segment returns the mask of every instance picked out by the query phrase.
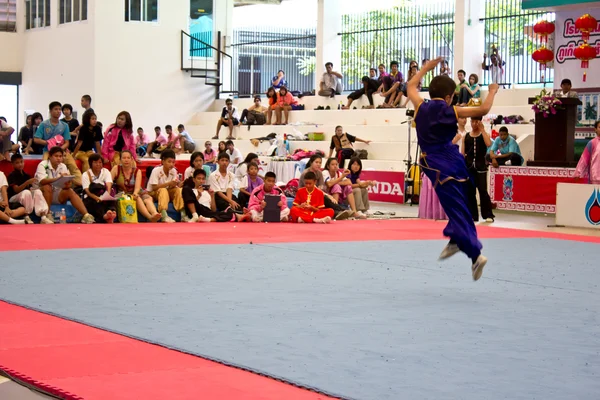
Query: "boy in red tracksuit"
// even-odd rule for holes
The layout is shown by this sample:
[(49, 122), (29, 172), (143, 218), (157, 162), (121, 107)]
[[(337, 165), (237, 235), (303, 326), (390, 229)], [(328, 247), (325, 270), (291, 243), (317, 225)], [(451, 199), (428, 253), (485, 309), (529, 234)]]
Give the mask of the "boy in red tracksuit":
[(291, 209), (290, 214), (293, 222), (304, 223), (309, 223), (313, 222), (318, 223), (330, 223), (334, 215), (333, 209), (325, 208), (324, 201), (324, 193), (315, 186), (316, 176), (311, 170), (305, 174), (304, 179), (305, 186), (299, 189), (297, 193)]

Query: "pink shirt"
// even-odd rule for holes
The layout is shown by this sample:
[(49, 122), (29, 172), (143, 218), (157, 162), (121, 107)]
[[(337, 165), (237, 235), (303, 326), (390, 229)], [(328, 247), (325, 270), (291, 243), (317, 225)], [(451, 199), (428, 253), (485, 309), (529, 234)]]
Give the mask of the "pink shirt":
[(146, 133), (142, 133), (142, 134), (141, 138), (139, 134), (136, 134), (136, 146), (139, 146), (146, 145), (149, 143), (149, 139)]
[(169, 137), (168, 138), (168, 144), (173, 143), (174, 143), (174, 148), (179, 149), (181, 148), (181, 144), (179, 139), (179, 135), (178, 135), (174, 133)]
[[(262, 212), (263, 210), (261, 204), (264, 199), (266, 193), (264, 190), (264, 184), (257, 187), (252, 191), (248, 207), (249, 210), (254, 210), (258, 212)], [(281, 210), (285, 210), (287, 207), (287, 199), (285, 195), (282, 190), (278, 186), (274, 186), (272, 190), (267, 194), (276, 195), (280, 195), (282, 204)]]
[(204, 158), (205, 162), (217, 163), (216, 162), (217, 160), (215, 159), (211, 161), (206, 161), (217, 157), (218, 155), (216, 150), (212, 148), (211, 147), (211, 151), (209, 152), (204, 151)]
[(102, 156), (107, 159), (112, 161), (112, 159), (115, 153), (114, 146), (118, 139), (120, 131), (122, 135), (124, 141), (124, 145), (122, 150), (129, 150), (132, 154), (135, 160), (137, 156), (136, 150), (135, 139), (132, 131), (124, 129), (119, 128), (114, 124), (109, 126), (104, 134), (104, 139), (102, 147)]
[(575, 177), (583, 178), (587, 178), (590, 184), (600, 184), (600, 137), (597, 136), (589, 142), (586, 146), (578, 163), (575, 174)]

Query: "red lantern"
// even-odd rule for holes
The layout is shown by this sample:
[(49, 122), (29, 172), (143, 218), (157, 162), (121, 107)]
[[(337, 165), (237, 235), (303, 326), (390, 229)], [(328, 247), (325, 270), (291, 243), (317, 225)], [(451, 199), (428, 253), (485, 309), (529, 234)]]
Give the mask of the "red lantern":
[(590, 32), (596, 30), (597, 26), (597, 21), (594, 17), (589, 14), (585, 14), (577, 19), (575, 23), (576, 28), (582, 33), (582, 39), (587, 42), (590, 37)]
[(542, 20), (534, 25), (533, 29), (536, 34), (541, 36), (541, 40), (542, 44), (547, 42), (547, 37), (555, 31), (555, 24), (546, 20)]
[(533, 60), (539, 63), (540, 63), (540, 70), (544, 70), (546, 66), (546, 63), (553, 61), (554, 57), (553, 52), (545, 47), (541, 47), (541, 48), (536, 50), (532, 55)]
[(577, 47), (573, 53), (578, 60), (581, 60), (581, 68), (584, 68), (583, 75), (583, 79), (584, 83), (587, 73), (586, 68), (588, 68), (590, 64), (590, 60), (596, 59), (596, 49), (586, 43), (582, 43), (579, 47)]

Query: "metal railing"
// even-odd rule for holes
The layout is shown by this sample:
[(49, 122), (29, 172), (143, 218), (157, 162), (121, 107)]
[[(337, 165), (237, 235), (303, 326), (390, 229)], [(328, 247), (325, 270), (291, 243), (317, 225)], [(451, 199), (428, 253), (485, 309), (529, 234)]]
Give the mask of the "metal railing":
[[(532, 60), (531, 55), (541, 44), (532, 30), (536, 22), (543, 19), (554, 21), (554, 14), (542, 11), (522, 10), (521, 5), (521, 0), (485, 0), (485, 16), (479, 20), (484, 24), (484, 47), (481, 52), (489, 55), (492, 51), (492, 47), (496, 47), (501, 58), (504, 62), (504, 73), (503, 82), (515, 84), (531, 84), (542, 83), (542, 73), (539, 68), (539, 64)], [(554, 72), (552, 68), (547, 68), (544, 75), (546, 83), (553, 82)], [(491, 82), (491, 76), (489, 71), (485, 71), (480, 78), (480, 83), (487, 84)]]

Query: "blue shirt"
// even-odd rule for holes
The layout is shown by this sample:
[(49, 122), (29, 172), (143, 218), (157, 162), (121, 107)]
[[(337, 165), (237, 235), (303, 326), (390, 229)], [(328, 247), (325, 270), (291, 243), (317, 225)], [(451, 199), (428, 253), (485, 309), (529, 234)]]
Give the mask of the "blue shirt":
[(521, 154), (519, 145), (514, 138), (509, 135), (506, 141), (504, 141), (499, 137), (496, 138), (493, 143), (490, 150), (495, 153), (500, 152), (500, 154), (516, 153), (520, 155), (522, 160), (524, 159)]
[(281, 79), (278, 85), (275, 85), (274, 83), (278, 78), (278, 76), (274, 76), (272, 80), (273, 86), (275, 88), (280, 88), (284, 86), (288, 87), (287, 86), (287, 82), (284, 77)]
[[(56, 136), (61, 135), (64, 139), (66, 141), (71, 139), (70, 131), (68, 124), (60, 120), (57, 125), (53, 125), (50, 120), (44, 120), (38, 127), (34, 136), (34, 138), (38, 138), (46, 141)], [(42, 152), (46, 152), (49, 150), (46, 144)]]
[(180, 136), (184, 138), (187, 141), (193, 144), (195, 144), (194, 140), (191, 137), (188, 132), (184, 130), (184, 131), (180, 133)]
[(456, 136), (458, 128), (457, 121), (458, 117), (455, 107), (448, 105), (443, 99), (433, 99), (427, 102), (423, 102), (415, 109), (415, 119), (418, 142), (421, 147), (422, 151), (426, 153), (439, 151), (452, 144), (452, 140)]

